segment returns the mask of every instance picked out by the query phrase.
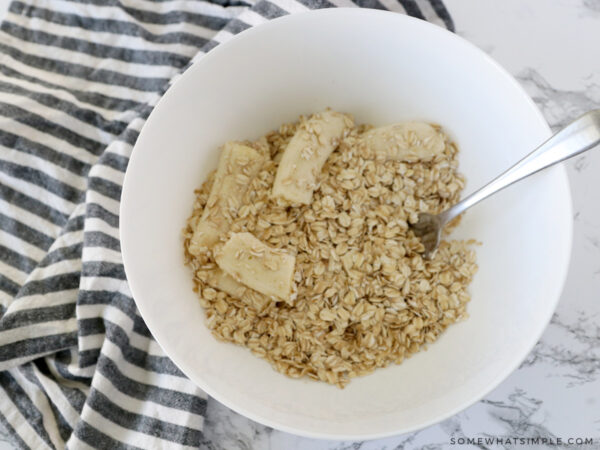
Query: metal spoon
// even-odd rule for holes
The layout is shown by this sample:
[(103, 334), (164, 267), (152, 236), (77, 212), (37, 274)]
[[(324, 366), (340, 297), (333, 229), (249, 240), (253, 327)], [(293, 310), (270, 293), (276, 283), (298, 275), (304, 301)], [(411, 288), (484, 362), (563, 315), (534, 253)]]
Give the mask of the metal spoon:
[(448, 209), (436, 215), (425, 213), (420, 213), (417, 222), (411, 226), (415, 235), (420, 238), (425, 248), (424, 256), (427, 260), (432, 257), (439, 245), (443, 228), (453, 219), (472, 206), (504, 188), (543, 169), (588, 150), (600, 144), (600, 108), (586, 113), (578, 118), (558, 132), (516, 164), (489, 183)]

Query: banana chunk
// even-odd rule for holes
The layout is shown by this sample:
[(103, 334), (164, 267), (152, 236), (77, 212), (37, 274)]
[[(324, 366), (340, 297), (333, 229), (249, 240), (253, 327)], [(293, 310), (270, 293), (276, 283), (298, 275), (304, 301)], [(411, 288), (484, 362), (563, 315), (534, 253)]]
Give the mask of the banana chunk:
[(375, 128), (364, 133), (359, 139), (359, 145), (364, 145), (370, 156), (380, 160), (394, 160), (411, 162), (420, 161), (429, 161), (437, 155), (442, 154), (445, 148), (445, 140), (443, 135), (440, 131), (429, 124), (422, 122), (403, 122)]
[(189, 247), (189, 252), (195, 256), (210, 249), (229, 228), (232, 214), (235, 214), (241, 205), (244, 196), (252, 180), (256, 176), (264, 161), (264, 157), (251, 147), (234, 142), (228, 142), (223, 147), (213, 185), (202, 216), (196, 225)]
[(292, 287), (295, 264), (295, 257), (281, 250), (272, 248), (255, 238), (251, 233), (234, 233), (231, 237), (215, 255), (215, 259), (219, 267), (236, 281), (268, 297), (275, 297), (291, 304)]
[(256, 310), (260, 315), (272, 301), (270, 298), (255, 291), (238, 282), (232, 277), (219, 268), (217, 268), (209, 272), (206, 282), (209, 286), (226, 293), (232, 297), (241, 301)]
[(345, 132), (353, 126), (353, 121), (349, 116), (338, 112), (328, 110), (315, 114), (298, 129), (290, 141), (284, 152), (277, 171), (272, 191), (272, 196), (282, 198), (292, 203), (307, 204), (311, 202), (312, 194), (317, 185), (317, 178), (324, 164), (329, 156), (338, 145)]

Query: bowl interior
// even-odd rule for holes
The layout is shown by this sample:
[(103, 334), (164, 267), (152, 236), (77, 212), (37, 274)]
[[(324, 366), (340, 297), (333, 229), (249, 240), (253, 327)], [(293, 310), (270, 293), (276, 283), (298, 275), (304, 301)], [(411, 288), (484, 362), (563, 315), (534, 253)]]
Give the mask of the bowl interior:
[(435, 344), (401, 364), (352, 381), (345, 390), (312, 381), (288, 379), (243, 348), (215, 341), (204, 324), (204, 314), (192, 290), (191, 273), (183, 265), (181, 230), (191, 210), (193, 191), (216, 165), (218, 146), (230, 139), (254, 139), (285, 122), (326, 107), (353, 113), (357, 121), (378, 124), (410, 119), (421, 119), (442, 124), (460, 146), (460, 170), (468, 177), (467, 192), (490, 180), (544, 140), (550, 132), (534, 105), (512, 78), (478, 50), (460, 38), (424, 22), (391, 13), (350, 9), (319, 11), (282, 18), (246, 32), (211, 52), (187, 71), (158, 104), (141, 133), (128, 168), (121, 205), (121, 234), (126, 273), (139, 309), (156, 339), (177, 365), (206, 392), (233, 409), (267, 425), (304, 435), (335, 438), (372, 438), (416, 429), (447, 417), (482, 397), (517, 367), (540, 336), (558, 300), (568, 262), (571, 234), (570, 198), (564, 169), (555, 167), (510, 188), (470, 210), (454, 236), (477, 239), (484, 244), (477, 250), (480, 269), (471, 287), (470, 319), (450, 327)]

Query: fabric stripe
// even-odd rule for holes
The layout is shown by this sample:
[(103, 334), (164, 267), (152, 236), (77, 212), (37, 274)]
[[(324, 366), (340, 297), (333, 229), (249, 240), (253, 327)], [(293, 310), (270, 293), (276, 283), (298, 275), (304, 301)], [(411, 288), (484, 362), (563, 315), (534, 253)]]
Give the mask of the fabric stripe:
[[(78, 175), (85, 174), (89, 171), (90, 165), (83, 161), (63, 152), (57, 151), (43, 144), (32, 141), (26, 137), (14, 134), (4, 130), (0, 130), (0, 146), (20, 151), (24, 153), (40, 157), (74, 173)], [(0, 83), (0, 89), (2, 89), (2, 83)]]
[(20, 296), (26, 296), (31, 295), (52, 293), (60, 291), (65, 291), (78, 288), (80, 273), (78, 272), (72, 272), (63, 274), (51, 276), (43, 279), (30, 281), (23, 287), (19, 293)]
[(22, 193), (5, 184), (0, 181), (0, 199), (5, 202), (9, 203), (20, 210), (31, 216), (38, 215), (46, 221), (51, 222), (56, 225), (60, 226), (64, 225), (67, 220), (67, 215), (42, 202), (35, 198)]
[(95, 191), (105, 196), (113, 199), (119, 201), (121, 194), (121, 186), (108, 180), (102, 178), (96, 177), (89, 177), (89, 187)]
[(37, 265), (36, 261), (26, 256), (16, 252), (0, 244), (0, 259), (4, 262), (24, 272), (29, 272)]
[(66, 83), (62, 84), (58, 84), (51, 82), (39, 77), (42, 71), (38, 71), (33, 68), (28, 68), (23, 64), (16, 62), (12, 62), (10, 67), (4, 64), (0, 64), (0, 72), (12, 78), (29, 82), (58, 91), (62, 91), (68, 93), (78, 100), (82, 102), (109, 110), (122, 111), (131, 111), (141, 106), (140, 102), (130, 99), (119, 98), (96, 92), (91, 92), (73, 88), (72, 84)]
[[(75, 330), (77, 325), (74, 317), (67, 320), (35, 323), (35, 326), (25, 325), (18, 328), (10, 328), (3, 331), (3, 341), (8, 343), (0, 347), (0, 361), (6, 361), (12, 353), (21, 357), (44, 352), (43, 347), (46, 343), (42, 342), (42, 338), (57, 337), (57, 341), (53, 344), (58, 345), (59, 341), (64, 343), (67, 339), (71, 337), (71, 333), (60, 333), (65, 329)], [(18, 350), (28, 346), (29, 353), (23, 353)], [(57, 348), (51, 347), (55, 350)]]
[[(100, 105), (94, 105), (89, 101), (85, 102), (76, 97), (73, 92), (66, 89), (73, 86), (60, 86), (47, 83), (40, 79), (29, 77), (4, 65), (0, 64), (0, 79), (6, 92), (12, 92), (16, 95), (26, 96), (46, 107), (59, 110), (99, 130), (114, 136), (120, 134), (127, 126), (127, 122), (122, 120), (124, 114), (120, 111), (104, 108)], [(126, 114), (132, 114), (129, 110)]]
[(30, 30), (10, 22), (4, 22), (2, 26), (2, 30), (23, 41), (42, 43), (45, 45), (83, 53), (99, 58), (109, 58), (131, 63), (166, 66), (170, 68), (180, 68), (186, 65), (189, 59), (188, 57), (174, 53), (159, 51), (151, 51), (137, 50), (120, 47), (115, 47), (96, 43), (74, 38), (51, 34), (43, 31), (35, 30)]
[(5, 418), (5, 414), (0, 407), (0, 422), (5, 430), (6, 430), (13, 441), (13, 443), (17, 448), (24, 449), (28, 449), (30, 448), (21, 437), (19, 433), (14, 429), (9, 421)]
[(36, 449), (47, 449), (51, 448), (39, 435), (26, 418), (14, 404), (10, 399), (8, 393), (0, 383), (0, 394), (5, 400), (0, 403), (0, 415), (9, 425), (8, 429), (14, 433), (12, 436), (16, 443), (23, 443), (20, 448), (27, 449), (33, 448)]
[(50, 402), (46, 392), (40, 389), (41, 385), (33, 373), (33, 363), (29, 363), (10, 371), (18, 385), (22, 388), (25, 395), (31, 400), (31, 404), (40, 412), (41, 420), (40, 426), (46, 431), (51, 441), (53, 447), (58, 449), (64, 447), (65, 441), (61, 436), (61, 431), (68, 436), (71, 431), (54, 405)]
[(107, 152), (102, 155), (101, 165), (102, 164), (124, 173), (128, 164), (129, 159), (119, 155), (111, 152)]
[(38, 56), (34, 54), (24, 52), (14, 47), (0, 43), (0, 51), (18, 61), (30, 66), (50, 72), (63, 75), (68, 74), (69, 76), (101, 84), (108, 84), (117, 86), (121, 86), (141, 91), (149, 91), (153, 92), (160, 91), (163, 86), (167, 83), (168, 79), (158, 78), (135, 77), (110, 70), (89, 68), (81, 64), (71, 63), (67, 61), (59, 61), (49, 58)]
[[(103, 440), (99, 445), (95, 443), (91, 445), (98, 445), (98, 448), (117, 449), (143, 448), (145, 449), (155, 447), (168, 447), (169, 441), (160, 441), (156, 438), (153, 438), (149, 436), (121, 426), (108, 418), (97, 412), (86, 404), (82, 413), (82, 421), (94, 427), (95, 430), (102, 430), (102, 433), (97, 437), (103, 439), (111, 439), (105, 444)], [(130, 442), (135, 445), (129, 445), (125, 446), (120, 442)]]
[[(5, 53), (3, 61), (7, 67), (20, 74), (27, 73), (27, 77), (40, 79), (39, 84), (50, 86), (63, 91), (72, 93), (81, 98), (97, 101), (104, 107), (112, 107), (126, 109), (125, 105), (140, 104), (154, 102), (159, 98), (159, 92), (136, 90), (124, 86), (92, 81), (68, 72), (49, 71), (45, 68), (29, 64), (25, 61), (14, 58), (11, 54)], [(132, 119), (137, 111), (129, 109), (116, 116), (119, 120), (127, 121)], [(45, 58), (49, 51), (40, 48), (27, 48), (32, 51), (34, 58)], [(6, 35), (0, 31), (0, 40), (6, 41)], [(95, 69), (79, 65), (89, 72)], [(16, 47), (23, 45), (19, 42), (15, 42)], [(38, 56), (34, 53), (38, 53), (44, 56)]]
[(86, 398), (89, 392), (89, 386), (93, 373), (78, 366), (77, 358), (71, 357), (72, 354), (76, 354), (76, 347), (60, 350), (53, 355), (46, 357), (50, 371), (56, 379), (61, 381), (64, 388), (74, 388), (67, 397), (74, 408), (81, 412)]
[(118, 367), (121, 373), (126, 374), (127, 378), (142, 384), (154, 387), (158, 389), (167, 389), (166, 393), (170, 393), (170, 391), (176, 391), (202, 398), (203, 394), (198, 388), (191, 384), (186, 382), (185, 378), (178, 375), (173, 375), (166, 373), (160, 373), (140, 367), (127, 361), (123, 355), (123, 350), (117, 345), (108, 339), (104, 341), (102, 349), (102, 355), (107, 357), (116, 364), (118, 363)]
[(185, 11), (172, 11), (162, 14), (147, 10), (133, 8), (125, 6), (120, 2), (116, 0), (106, 0), (105, 5), (119, 6), (124, 11), (132, 17), (141, 22), (157, 24), (170, 24), (184, 22), (190, 23), (214, 30), (219, 30), (227, 24), (226, 18), (197, 14)]
[(5, 315), (14, 314), (23, 311), (38, 309), (39, 308), (55, 306), (76, 302), (78, 289), (74, 288), (74, 289), (60, 291), (42, 294), (27, 296), (21, 296), (14, 300), (14, 301), (11, 305), (9, 313), (5, 313)]
[[(150, 49), (146, 40), (138, 36), (119, 36), (109, 32), (78, 28), (49, 21), (39, 18), (31, 18), (24, 15), (10, 14), (10, 21), (29, 29), (38, 29), (50, 34), (65, 38), (81, 41), (84, 47), (79, 49), (91, 56), (101, 58), (104, 51), (116, 61), (129, 62), (140, 64), (144, 63), (142, 56), (146, 53), (153, 58), (154, 65), (170, 66), (169, 61), (193, 57), (196, 53), (197, 47), (184, 44), (179, 42), (171, 43), (152, 43)], [(108, 48), (91, 46), (94, 43), (100, 43)], [(44, 7), (43, 2), (38, 2), (37, 7)], [(89, 51), (84, 50), (86, 47)]]
[[(65, 186), (67, 186), (83, 193), (86, 185), (84, 176), (72, 173), (71, 171), (60, 166), (39, 156), (24, 152), (16, 152), (5, 147), (0, 147), (1, 160), (10, 161), (18, 164), (23, 167), (39, 172), (51, 174), (53, 179)], [(9, 175), (21, 177), (24, 172), (19, 172), (18, 176), (13, 171), (6, 171)], [(36, 184), (42, 188), (45, 187), (41, 184), (45, 180), (36, 180)]]
[[(97, 450), (98, 447), (95, 448), (88, 444), (80, 440), (75, 433), (73, 433), (70, 438), (68, 443), (67, 444), (66, 449), (89, 450)], [(116, 448), (118, 447), (114, 447), (112, 448)]]
[(137, 399), (143, 399), (167, 406), (173, 408), (184, 410), (188, 410), (195, 414), (204, 415), (206, 408), (206, 401), (193, 395), (180, 392), (170, 389), (140, 382), (131, 379), (123, 374), (112, 360), (105, 357), (101, 357), (98, 362), (98, 371), (109, 380), (118, 389)]
[(455, 26), (453, 21), (448, 11), (442, 1), (443, 0), (428, 0), (431, 5), (440, 19), (442, 19), (447, 29), (453, 32), (455, 31)]
[(359, 7), (364, 8), (378, 9), (383, 10), (388, 9), (378, 0), (356, 0), (356, 3)]
[(73, 315), (75, 311), (75, 303), (67, 303), (61, 305), (37, 308), (20, 311), (14, 313), (6, 314), (0, 319), (0, 325), (4, 331), (5, 330), (22, 327), (33, 324), (38, 323), (70, 319)]
[(13, 297), (19, 292), (20, 285), (11, 279), (0, 273), (0, 290), (8, 294)]
[[(55, 352), (73, 346), (76, 341), (76, 332), (70, 332), (66, 333), (54, 334), (49, 333), (43, 336), (21, 340), (14, 343), (0, 346), (0, 363), (5, 361), (19, 358), (21, 363), (27, 360)], [(0, 364), (0, 370), (5, 370), (6, 366), (4, 364)]]
[(205, 411), (204, 407), (196, 409), (196, 413), (192, 411), (184, 399), (172, 404), (176, 407), (162, 403), (160, 408), (155, 407), (157, 404), (150, 399), (144, 396), (140, 399), (132, 398), (130, 390), (121, 391), (107, 378), (99, 370), (94, 377), (94, 385), (97, 390), (105, 395), (117, 406), (131, 413), (139, 413), (145, 416), (151, 417), (165, 422), (185, 424), (192, 427), (197, 430), (202, 428)]
[(408, 15), (424, 20), (425, 18), (422, 13), (415, 0), (398, 0), (400, 4), (401, 4)]
[[(21, 255), (25, 255), (34, 261), (38, 261), (44, 257), (45, 251), (37, 247), (26, 242), (19, 237), (8, 233), (1, 229), (0, 230), (0, 241), (2, 241), (7, 248), (17, 252)], [(14, 213), (14, 211), (10, 211), (11, 204), (0, 201), (0, 208), (5, 207), (8, 213)]]
[(0, 171), (12, 177), (20, 179), (36, 185), (60, 197), (73, 203), (77, 203), (82, 199), (84, 192), (53, 177), (38, 169), (19, 164), (16, 164), (10, 161), (0, 159)]
[[(118, 230), (117, 226), (113, 225), (103, 217), (89, 217), (86, 221), (86, 232), (89, 233), (99, 232), (118, 240), (119, 238)], [(112, 219), (112, 215), (109, 219)]]
[[(21, 193), (23, 192), (27, 192), (27, 196), (35, 198), (44, 204), (51, 205), (53, 209), (57, 210), (66, 217), (68, 217), (76, 204), (71, 201), (53, 193), (43, 187), (17, 177), (11, 177), (9, 173), (5, 173), (0, 170), (0, 185), (6, 185)], [(46, 221), (44, 217), (40, 217), (37, 221), (39, 223), (45, 223)], [(39, 211), (33, 210), (27, 210), (31, 214), (35, 214)], [(7, 215), (13, 212), (11, 211), (7, 211)], [(16, 208), (23, 209), (15, 205)]]
[[(78, 117), (76, 118), (64, 113), (53, 105), (47, 106), (41, 104), (28, 97), (7, 93), (1, 97), (12, 104), (12, 108), (3, 115), (19, 123), (38, 131), (38, 135), (43, 133), (58, 144), (58, 150), (64, 148), (69, 149), (71, 155), (87, 163), (95, 162), (97, 156), (101, 153), (107, 142), (115, 138), (115, 136), (85, 122)], [(44, 140), (43, 143), (50, 147), (51, 143)], [(37, 112), (31, 114), (30, 109)], [(11, 129), (12, 133), (17, 131)], [(61, 133), (62, 129), (66, 131)]]
[(140, 348), (135, 347), (130, 344), (130, 339), (125, 330), (118, 325), (102, 318), (78, 319), (79, 336), (83, 336), (101, 334), (105, 334), (107, 339), (119, 347), (124, 359), (131, 364), (143, 369), (161, 374), (165, 374), (183, 376), (179, 370), (164, 356), (158, 356), (150, 355)]
[(61, 232), (61, 236), (68, 233), (71, 233), (83, 230), (84, 226), (85, 218), (83, 215), (79, 215), (68, 220), (68, 221), (62, 229)]
[(299, 2), (297, 3), (301, 3), (304, 5), (309, 9), (313, 9), (330, 8), (336, 6), (327, 0), (296, 0)]
[(258, 2), (253, 11), (264, 17), (272, 18), (276, 18), (288, 14), (285, 10), (267, 0), (262, 1)]
[(51, 371), (45, 359), (41, 359), (21, 367), (31, 371), (27, 377), (37, 384), (41, 390), (45, 392), (51, 400), (51, 404), (55, 409), (55, 414), (63, 429), (61, 432), (62, 439), (66, 442), (69, 436), (63, 436), (64, 431), (68, 429), (70, 434), (76, 425), (85, 397), (79, 396), (80, 403), (73, 399), (73, 393), (80, 394), (80, 392), (61, 385), (47, 375)]
[[(108, 305), (97, 304), (84, 306), (79, 298), (77, 316), (80, 321), (86, 321), (80, 323), (80, 337), (100, 334), (111, 333), (106, 338), (120, 347), (121, 352), (126, 360), (147, 370), (151, 370), (161, 373), (168, 373), (177, 376), (183, 376), (179, 370), (173, 365), (169, 359), (165, 358), (162, 350), (153, 339), (148, 339), (148, 334), (138, 334), (135, 329), (140, 317), (136, 310), (128, 313), (112, 304)], [(124, 341), (118, 338), (121, 333), (128, 333), (128, 341)], [(82, 340), (80, 340), (80, 350), (82, 347)]]
[(122, 264), (111, 263), (104, 261), (86, 261), (83, 266), (81, 274), (82, 277), (102, 277), (115, 278), (119, 279), (124, 280), (126, 279), (124, 269)]
[(49, 252), (38, 264), (38, 267), (43, 268), (51, 265), (58, 262), (79, 259), (81, 258), (82, 247), (83, 243), (78, 243), (69, 246), (58, 248)]
[[(128, 128), (120, 135), (118, 139), (127, 143), (133, 146), (138, 137), (139, 133), (134, 130)], [(140, 113), (141, 115), (145, 112), (141, 111)]]
[[(60, 36), (53, 35), (47, 32), (35, 31), (35, 36), (31, 36), (33, 32), (28, 27), (19, 25), (20, 22), (26, 24), (30, 19), (19, 16), (11, 15), (5, 21), (0, 29), (7, 43), (14, 47), (19, 47), (25, 42), (30, 42), (28, 55), (43, 57), (51, 55), (53, 60), (60, 62), (70, 62), (75, 58), (80, 66), (92, 68), (100, 68), (120, 74), (132, 76), (143, 75), (144, 79), (153, 78), (168, 79), (179, 69), (173, 66), (161, 64), (147, 64), (135, 62), (128, 62), (117, 59), (106, 59), (95, 56), (81, 49), (71, 49), (56, 45), (58, 40), (62, 40)], [(66, 66), (66, 71), (70, 71), (70, 66)], [(119, 92), (126, 92), (121, 87)]]
[(26, 273), (12, 266), (1, 260), (0, 261), (0, 272), (4, 274), (7, 278), (17, 285), (21, 286), (23, 282), (27, 275)]
[(43, 425), (43, 416), (14, 378), (8, 371), (0, 372), (0, 384), (6, 393), (8, 398), (12, 401), (15, 406), (31, 425), (40, 438), (51, 448), (56, 449), (56, 448)]
[(79, 292), (78, 303), (80, 305), (110, 305), (118, 309), (129, 317), (130, 320), (135, 321), (139, 317), (133, 298), (122, 293), (109, 290), (82, 290)]
[(125, 444), (124, 441), (120, 441), (109, 436), (103, 433), (96, 428), (89, 425), (86, 421), (82, 419), (75, 430), (74, 433), (76, 437), (94, 449), (107, 450), (119, 449), (120, 450), (144, 450), (139, 447), (132, 445)]
[(96, 203), (88, 203), (87, 206), (86, 213), (89, 218), (94, 219), (94, 218), (101, 219), (105, 222), (112, 227), (119, 227), (119, 216), (113, 213), (107, 209), (100, 205)]
[(157, 436), (162, 435), (164, 439), (180, 444), (190, 446), (196, 446), (200, 443), (202, 436), (201, 432), (188, 428), (155, 419), (139, 414), (132, 413), (118, 406), (112, 402), (103, 394), (97, 390), (93, 390), (88, 398), (86, 404), (103, 416), (108, 418), (115, 423), (125, 428), (153, 436)]
[(122, 35), (139, 36), (150, 42), (157, 43), (176, 43), (188, 45), (196, 47), (201, 47), (207, 42), (207, 38), (195, 35), (185, 32), (170, 32), (162, 34), (153, 33), (133, 22), (127, 22), (122, 20), (106, 19), (97, 19), (76, 14), (62, 13), (58, 13), (48, 9), (32, 7), (28, 6), (18, 1), (11, 4), (9, 11), (18, 14), (23, 14), (29, 17), (34, 17), (43, 19), (47, 21), (88, 30), (107, 32), (117, 35)]
[[(36, 230), (25, 224), (11, 218), (0, 213), (0, 226), (2, 230), (20, 238), (31, 244), (43, 249), (48, 249), (54, 240), (50, 237)], [(0, 159), (0, 170), (2, 170), (2, 162)]]

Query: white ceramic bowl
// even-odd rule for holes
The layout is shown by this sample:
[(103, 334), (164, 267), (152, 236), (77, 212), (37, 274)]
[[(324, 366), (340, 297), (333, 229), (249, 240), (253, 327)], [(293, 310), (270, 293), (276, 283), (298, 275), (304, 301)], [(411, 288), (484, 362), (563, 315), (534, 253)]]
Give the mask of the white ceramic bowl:
[(555, 167), (510, 188), (470, 210), (455, 235), (475, 238), (484, 243), (477, 251), (480, 270), (471, 286), (470, 319), (449, 328), (434, 345), (403, 363), (354, 380), (343, 390), (318, 382), (288, 379), (245, 349), (216, 341), (204, 325), (205, 316), (192, 289), (191, 274), (183, 264), (181, 230), (191, 210), (193, 191), (216, 165), (218, 146), (228, 139), (255, 139), (284, 122), (327, 107), (355, 114), (356, 121), (379, 124), (409, 119), (424, 119), (442, 124), (457, 141), (461, 150), (460, 169), (468, 179), (467, 192), (483, 184), (549, 137), (549, 129), (536, 107), (513, 78), (482, 52), (459, 37), (433, 25), (401, 15), (371, 10), (335, 9), (288, 16), (244, 32), (214, 50), (190, 68), (160, 101), (140, 134), (127, 171), (121, 205), (121, 241), (127, 278), (140, 311), (161, 347), (191, 380), (219, 401), (247, 417), (279, 429), (303, 435), (335, 439), (367, 439), (411, 431), (447, 418), (480, 399), (510, 374), (528, 354), (549, 321), (560, 294), (568, 265), (572, 230), (570, 194), (564, 168)]

